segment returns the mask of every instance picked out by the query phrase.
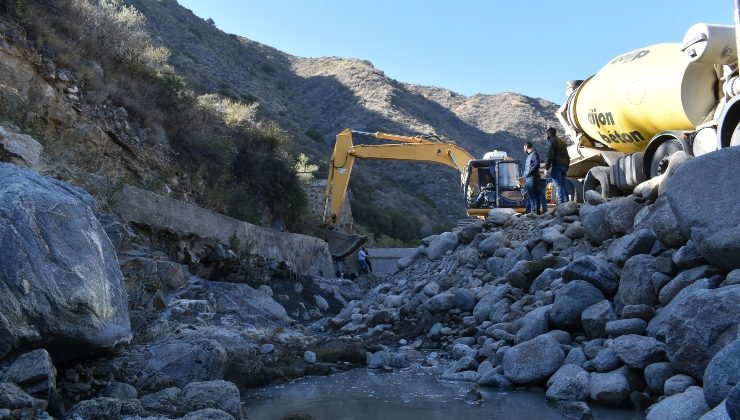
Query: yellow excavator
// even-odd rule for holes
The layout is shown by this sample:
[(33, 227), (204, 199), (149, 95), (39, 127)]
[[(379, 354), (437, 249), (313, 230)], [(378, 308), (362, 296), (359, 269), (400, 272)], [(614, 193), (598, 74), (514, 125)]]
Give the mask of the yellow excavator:
[[(496, 151), (486, 153), (482, 159), (476, 159), (464, 149), (452, 143), (441, 140), (434, 136), (407, 136), (378, 132), (372, 133), (345, 129), (337, 135), (328, 175), (322, 225), (330, 251), (335, 258), (343, 257), (353, 252), (366, 241), (366, 237), (339, 232), (336, 227), (344, 201), (351, 173), (355, 159), (368, 159), (406, 161), (441, 164), (456, 170), (460, 176), (460, 185), (465, 197), (465, 205), (468, 216), (484, 218), (488, 215), (491, 208), (513, 208), (520, 212), (524, 211), (525, 199), (518, 180), (522, 175), (522, 164), (508, 157), (506, 152)], [(379, 144), (353, 144), (352, 134), (366, 136), (395, 143)]]

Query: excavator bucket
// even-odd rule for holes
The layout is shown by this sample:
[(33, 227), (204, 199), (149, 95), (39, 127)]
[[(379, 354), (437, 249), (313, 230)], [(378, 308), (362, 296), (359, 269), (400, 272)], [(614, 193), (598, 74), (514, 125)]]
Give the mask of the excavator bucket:
[(345, 257), (358, 249), (363, 244), (367, 241), (367, 236), (365, 236), (354, 234), (346, 234), (335, 230), (325, 229), (324, 232), (325, 238), (329, 246), (329, 250), (333, 257), (338, 258)]

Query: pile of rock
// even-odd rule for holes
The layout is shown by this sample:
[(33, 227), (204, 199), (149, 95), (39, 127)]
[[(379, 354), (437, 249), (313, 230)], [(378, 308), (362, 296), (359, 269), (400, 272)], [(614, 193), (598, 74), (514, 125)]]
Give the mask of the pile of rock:
[[(696, 418), (713, 409), (709, 418), (726, 418), (738, 405), (740, 370), (740, 305), (740, 206), (737, 202), (740, 148), (731, 148), (672, 167), (673, 175), (642, 195), (606, 201), (596, 194), (587, 194), (585, 204), (561, 203), (549, 217), (515, 216), (499, 210), (490, 219), (426, 239), (414, 256), (398, 262), (402, 270), (360, 301), (351, 302), (337, 316), (317, 322), (317, 327), (364, 339), (409, 339), (413, 348), (442, 348), (456, 360), (444, 375), (445, 379), (460, 379), (496, 387), (545, 387), (547, 397), (579, 413), (588, 410), (586, 403), (649, 409), (648, 418)], [(713, 190), (707, 190), (704, 180), (712, 178)]]

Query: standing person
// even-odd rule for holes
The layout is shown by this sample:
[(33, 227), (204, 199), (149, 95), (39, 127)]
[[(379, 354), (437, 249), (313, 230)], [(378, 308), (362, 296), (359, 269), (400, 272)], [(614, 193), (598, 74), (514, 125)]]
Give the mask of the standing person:
[(343, 278), (344, 258), (345, 257), (332, 257), (334, 261), (336, 273), (336, 278)]
[(546, 130), (547, 139), (549, 144), (549, 148), (546, 162), (545, 169), (550, 171), (557, 195), (557, 202), (560, 203), (567, 201), (567, 191), (565, 186), (566, 178), (566, 174), (569, 167), (570, 161), (567, 149), (567, 144), (560, 138), (556, 134), (556, 129), (551, 127)]
[(539, 171), (540, 163), (540, 157), (538, 152), (530, 141), (524, 142), (523, 150), (527, 156), (524, 167), (525, 185), (528, 197), (528, 210), (537, 214), (538, 208), (538, 204), (540, 192), (540, 175)]
[(359, 251), (358, 252), (358, 257), (359, 273), (360, 275), (367, 274), (369, 273), (368, 256), (366, 249), (362, 246), (361, 246)]

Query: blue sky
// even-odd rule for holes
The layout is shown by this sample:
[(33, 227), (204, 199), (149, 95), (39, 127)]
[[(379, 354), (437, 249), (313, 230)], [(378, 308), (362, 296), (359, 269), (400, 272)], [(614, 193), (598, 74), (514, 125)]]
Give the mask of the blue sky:
[(482, 93), (516, 92), (561, 103), (566, 80), (589, 77), (612, 58), (624, 52), (658, 42), (681, 42), (687, 29), (697, 22), (731, 24), (733, 2), (728, 0), (622, 0), (609, 2), (593, 0), (545, 1), (523, 0), (367, 0), (179, 0), (180, 4), (203, 18), (212, 18), (220, 30), (241, 35), (291, 54), (306, 57), (333, 56), (369, 60), (389, 77), (404, 82), (442, 87), (467, 95)]

